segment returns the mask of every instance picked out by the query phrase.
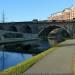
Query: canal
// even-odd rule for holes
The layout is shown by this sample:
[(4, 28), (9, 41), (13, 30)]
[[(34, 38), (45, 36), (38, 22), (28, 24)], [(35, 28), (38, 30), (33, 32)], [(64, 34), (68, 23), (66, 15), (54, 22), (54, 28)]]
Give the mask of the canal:
[[(15, 66), (20, 63), (27, 60), (33, 56), (33, 54), (29, 54), (16, 52), (9, 52), (12, 50), (6, 51), (8, 50), (0, 50), (0, 71), (2, 71), (9, 68), (13, 66)], [(41, 45), (40, 43), (40, 47), (42, 50), (43, 51), (44, 51), (51, 47), (52, 41), (52, 40), (48, 39), (50, 40), (44, 41), (42, 41)], [(54, 40), (53, 39), (53, 44), (54, 44)], [(35, 51), (37, 52), (36, 49)], [(41, 53), (41, 50), (39, 50), (40, 51)], [(48, 43), (48, 41), (49, 41), (49, 42)], [(14, 50), (13, 49), (13, 51), (14, 51)]]
[(16, 65), (32, 57), (32, 54), (28, 54), (16, 53), (12, 52), (0, 51), (0, 71), (4, 71), (3, 70)]

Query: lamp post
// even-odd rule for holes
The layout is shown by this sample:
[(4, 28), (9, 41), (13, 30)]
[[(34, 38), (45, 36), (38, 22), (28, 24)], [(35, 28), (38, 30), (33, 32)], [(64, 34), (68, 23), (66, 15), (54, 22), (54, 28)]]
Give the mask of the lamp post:
[(2, 23), (6, 22), (5, 21), (5, 14), (3, 9), (2, 18)]

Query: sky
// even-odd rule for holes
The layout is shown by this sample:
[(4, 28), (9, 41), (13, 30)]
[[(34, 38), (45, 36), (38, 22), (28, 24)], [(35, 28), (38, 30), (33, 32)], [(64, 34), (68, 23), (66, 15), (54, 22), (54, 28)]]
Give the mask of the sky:
[(5, 20), (6, 22), (10, 21), (8, 22), (22, 21), (32, 21), (34, 19), (42, 20), (46, 20), (49, 18), (47, 17), (54, 13), (62, 11), (65, 7), (66, 8), (70, 7), (75, 4), (75, 0), (0, 0), (0, 22), (2, 22), (2, 17), (3, 11), (5, 16)]

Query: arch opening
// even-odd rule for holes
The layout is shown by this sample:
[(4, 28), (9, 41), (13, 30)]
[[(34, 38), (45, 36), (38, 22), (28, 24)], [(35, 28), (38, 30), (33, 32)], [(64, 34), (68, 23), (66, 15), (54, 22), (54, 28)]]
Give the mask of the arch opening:
[(16, 27), (14, 26), (10, 26), (8, 30), (11, 31), (17, 32), (18, 31)]
[(39, 32), (39, 37), (46, 38), (47, 38), (49, 33), (55, 29), (59, 28), (63, 31), (60, 33), (65, 37), (69, 37), (67, 38), (71, 37), (69, 32), (63, 27), (56, 25), (52, 25), (50, 26), (49, 26), (43, 29)]
[(24, 27), (23, 28), (23, 32), (26, 33), (32, 33), (32, 30), (30, 26), (26, 26)]
[(4, 30), (3, 26), (0, 26), (0, 30)]

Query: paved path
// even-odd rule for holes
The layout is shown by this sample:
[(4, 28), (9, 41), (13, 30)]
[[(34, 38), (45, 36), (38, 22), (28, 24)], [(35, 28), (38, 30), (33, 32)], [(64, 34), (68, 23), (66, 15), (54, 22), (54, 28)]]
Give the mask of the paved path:
[(63, 73), (65, 75), (64, 73), (68, 74), (67, 75), (71, 74), (72, 75), (71, 73), (73, 73), (73, 59), (75, 51), (75, 40), (69, 40), (64, 43), (66, 43), (63, 47), (61, 43), (61, 47), (59, 47), (53, 52), (42, 59), (35, 64), (24, 73), (22, 74), (24, 75), (28, 75), (26, 74), (33, 75), (40, 75), (41, 73), (41, 75), (45, 74), (50, 75), (54, 75), (59, 73), (59, 75), (61, 75)]

